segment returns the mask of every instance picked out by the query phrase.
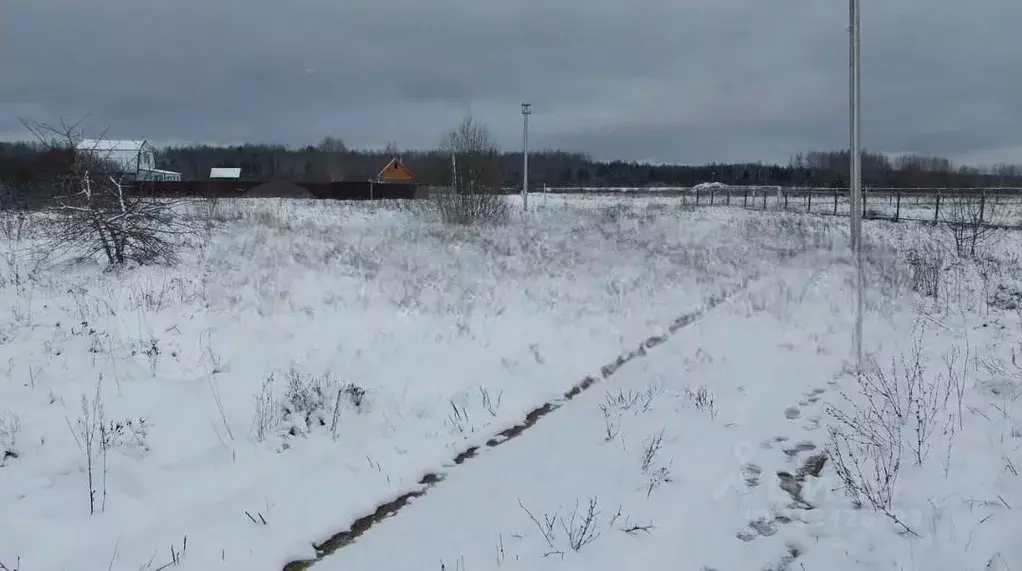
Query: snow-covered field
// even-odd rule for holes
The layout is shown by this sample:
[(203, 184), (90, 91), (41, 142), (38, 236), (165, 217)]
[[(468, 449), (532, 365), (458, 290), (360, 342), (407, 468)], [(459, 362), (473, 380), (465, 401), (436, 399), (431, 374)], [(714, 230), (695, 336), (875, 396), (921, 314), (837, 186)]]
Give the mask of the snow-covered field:
[[(1020, 569), (1022, 550), (1013, 540), (1022, 524), (1020, 376), (1011, 351), (1022, 347), (1020, 237), (1010, 232), (984, 244), (981, 262), (961, 260), (938, 248), (948, 237), (924, 225), (869, 223), (866, 346), (893, 390), (862, 390), (849, 370), (852, 278), (840, 219), (729, 209), (683, 209), (676, 198), (548, 197), (531, 199), (534, 212), (501, 228), (451, 229), (393, 205), (257, 200), (220, 205), (229, 212), (207, 238), (196, 238), (175, 267), (104, 273), (98, 266), (37, 264), (40, 245), (30, 236), (0, 244), (0, 564), (23, 571), (145, 568), (278, 570), (292, 560), (316, 557), (313, 546), (419, 484), (426, 472), (445, 476), (427, 494), (315, 565), (313, 569), (721, 569)], [(515, 438), (454, 466), (454, 455), (488, 440), (590, 375), (602, 380)], [(855, 510), (835, 461), (818, 455), (830, 446), (854, 469), (844, 480), (867, 485)], [(600, 369), (655, 335), (665, 338), (603, 380)], [(897, 480), (876, 484), (873, 467), (890, 456), (899, 458)], [(725, 297), (725, 301), (679, 329), (677, 319)], [(851, 404), (877, 413), (862, 421)]]

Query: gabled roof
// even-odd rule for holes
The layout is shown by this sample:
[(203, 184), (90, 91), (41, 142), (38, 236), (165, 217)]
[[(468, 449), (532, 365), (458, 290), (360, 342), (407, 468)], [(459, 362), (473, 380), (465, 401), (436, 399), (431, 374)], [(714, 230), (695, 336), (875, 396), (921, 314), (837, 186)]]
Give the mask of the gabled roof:
[(241, 168), (234, 168), (214, 167), (216, 168), (211, 168), (209, 178), (224, 178), (233, 179), (240, 178), (241, 174)]
[(152, 162), (152, 153), (142, 153), (149, 144), (143, 140), (117, 140), (83, 139), (77, 145), (78, 150), (92, 155), (101, 160), (115, 164), (122, 172), (130, 172), (142, 169), (150, 169), (156, 167)]
[(413, 176), (412, 172), (398, 158), (394, 158), (377, 174), (377, 179), (384, 180), (412, 180)]
[(98, 152), (108, 151), (126, 151), (139, 152), (148, 144), (145, 140), (117, 140), (95, 139), (84, 139), (79, 142), (78, 147), (79, 150), (94, 150)]

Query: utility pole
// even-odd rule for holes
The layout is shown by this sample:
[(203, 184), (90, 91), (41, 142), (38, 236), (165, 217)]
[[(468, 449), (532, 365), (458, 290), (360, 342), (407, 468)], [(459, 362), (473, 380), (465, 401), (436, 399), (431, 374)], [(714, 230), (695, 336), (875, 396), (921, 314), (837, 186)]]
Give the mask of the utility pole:
[(849, 0), (850, 20), (849, 32), (850, 50), (849, 96), (850, 116), (850, 177), (850, 223), (851, 245), (857, 277), (856, 298), (856, 320), (853, 340), (856, 369), (861, 373), (863, 362), (863, 330), (864, 280), (862, 264), (862, 215), (861, 144), (861, 65), (860, 61), (861, 43), (860, 29), (861, 25), (860, 0)]
[(528, 120), (531, 113), (531, 104), (524, 101), (521, 105), (521, 112), (523, 116), (523, 184), (522, 189), (523, 209), (528, 212), (528, 157), (529, 153), (528, 138)]

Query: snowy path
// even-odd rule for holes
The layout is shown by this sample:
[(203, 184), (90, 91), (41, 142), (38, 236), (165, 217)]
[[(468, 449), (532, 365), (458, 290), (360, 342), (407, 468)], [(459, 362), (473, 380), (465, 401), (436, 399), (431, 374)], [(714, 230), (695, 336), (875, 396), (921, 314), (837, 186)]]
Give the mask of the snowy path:
[[(450, 472), (442, 484), (314, 567), (323, 571), (348, 569), (445, 570), (574, 568), (597, 569), (648, 568), (736, 569), (782, 562), (803, 553), (808, 546), (798, 525), (784, 525), (801, 519), (798, 497), (810, 502), (811, 475), (799, 475), (805, 465), (815, 474), (820, 466), (805, 461), (822, 442), (818, 404), (826, 386), (840, 368), (848, 340), (821, 316), (835, 318), (828, 296), (841, 291), (841, 281), (818, 271), (792, 270), (760, 283), (677, 333), (643, 358), (631, 361), (605, 383), (579, 395), (574, 402), (515, 439)], [(593, 501), (595, 514), (588, 530), (583, 521)]]
[[(386, 518), (394, 516), (413, 500), (423, 496), (447, 477), (447, 472), (428, 472), (419, 482), (420, 488), (405, 493), (377, 507), (373, 512), (358, 519), (346, 530), (338, 533), (316, 547), (317, 559), (293, 561), (285, 567), (285, 571), (294, 571), (307, 568), (316, 562), (349, 545)], [(700, 308), (675, 318), (664, 334), (650, 336), (635, 349), (624, 353), (600, 368), (600, 379), (605, 380), (613, 376), (625, 365), (638, 358), (644, 358), (650, 351), (663, 344), (673, 335), (701, 319), (719, 306), (728, 302), (733, 298), (745, 292), (749, 282), (744, 281), (718, 296), (711, 296)], [(587, 376), (565, 393), (561, 399), (546, 402), (530, 411), (520, 423), (501, 431), (486, 441), (485, 445), (471, 446), (457, 454), (451, 463), (443, 465), (445, 469), (452, 469), (474, 458), (481, 452), (500, 446), (532, 429), (539, 421), (593, 387), (600, 380), (593, 376)]]

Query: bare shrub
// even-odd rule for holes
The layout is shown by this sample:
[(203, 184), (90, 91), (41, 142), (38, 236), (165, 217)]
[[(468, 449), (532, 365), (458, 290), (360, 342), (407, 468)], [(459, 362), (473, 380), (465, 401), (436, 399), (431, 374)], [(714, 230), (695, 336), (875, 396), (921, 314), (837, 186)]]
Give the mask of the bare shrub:
[(960, 257), (973, 257), (988, 244), (998, 238), (1002, 230), (992, 225), (991, 212), (980, 198), (965, 196), (956, 196), (947, 198), (942, 209), (944, 223), (942, 227), (945, 233), (949, 237), (954, 253)]
[(102, 253), (109, 264), (119, 266), (131, 262), (142, 264), (175, 262), (178, 244), (173, 238), (191, 233), (192, 229), (180, 219), (169, 201), (143, 198), (129, 194), (124, 185), (110, 176), (105, 182), (86, 171), (81, 179), (81, 190), (76, 193), (58, 198), (56, 210), (62, 217), (48, 237), (53, 248), (76, 253), (87, 259)]
[(877, 209), (873, 208), (867, 208), (863, 216), (863, 219), (870, 220), (894, 220), (894, 215), (890, 215), (883, 212)]
[(0, 412), (0, 467), (2, 467), (8, 460), (18, 458), (19, 454), (17, 444), (17, 437), (21, 427), (20, 421), (17, 415), (10, 412)]
[(86, 259), (101, 254), (110, 265), (119, 266), (131, 262), (145, 264), (175, 261), (178, 238), (193, 233), (195, 229), (184, 221), (173, 200), (147, 198), (136, 188), (129, 188), (118, 173), (118, 169), (107, 160), (97, 148), (81, 149), (83, 139), (79, 124), (61, 123), (58, 127), (39, 123), (26, 123), (42, 144), (51, 150), (63, 153), (67, 158), (62, 172), (58, 173), (53, 182), (54, 204), (51, 210), (55, 220), (47, 228), (47, 240), (50, 251), (71, 253)]
[(684, 394), (696, 409), (707, 413), (711, 418), (715, 418), (717, 413), (714, 396), (706, 386), (700, 386), (694, 390), (690, 388), (684, 388)]
[(644, 399), (642, 394), (630, 390), (627, 394), (621, 389), (615, 394), (608, 391), (605, 396), (607, 407), (617, 408), (623, 411), (628, 411), (642, 404), (644, 410), (652, 400), (652, 396), (646, 399)]
[(546, 555), (563, 555), (570, 550), (577, 552), (600, 536), (598, 528), (600, 513), (598, 509), (598, 500), (590, 497), (585, 513), (580, 513), (580, 503), (577, 499), (574, 508), (567, 518), (559, 513), (549, 514), (543, 514), (542, 522), (529, 511), (519, 499), (519, 505), (538, 529), (550, 550)]
[(817, 217), (794, 213), (780, 212), (775, 215), (750, 217), (740, 221), (742, 232), (751, 243), (759, 243), (762, 247), (775, 252), (783, 258), (790, 257), (806, 252), (830, 248), (834, 245), (833, 226)]
[(253, 422), (252, 431), (257, 441), (261, 442), (265, 440), (269, 435), (275, 429), (279, 422), (279, 418), (278, 409), (274, 392), (275, 377), (271, 375), (264, 380), (260, 391), (256, 396), (256, 408)]
[[(874, 362), (869, 370), (856, 374), (858, 398), (854, 400), (842, 392), (842, 397), (847, 406), (842, 410), (832, 405), (827, 408), (832, 421), (828, 429), (830, 438), (828, 453), (845, 487), (846, 492), (856, 505), (866, 504), (889, 517), (907, 531), (911, 531), (892, 510), (895, 490), (903, 460), (920, 466), (927, 460), (938, 432), (946, 437), (948, 457), (958, 424), (963, 392), (964, 372), (956, 367), (961, 356), (957, 350), (944, 355), (948, 372), (932, 374), (922, 365), (922, 339), (917, 338), (911, 356), (902, 359), (902, 366), (892, 363), (889, 374)], [(958, 408), (951, 406), (951, 397), (959, 399)]]
[(643, 454), (641, 462), (641, 470), (645, 473), (651, 469), (658, 454), (662, 447), (664, 432), (662, 429), (660, 432), (649, 437), (643, 441)]
[(80, 403), (81, 410), (72, 433), (80, 450), (84, 453), (86, 462), (86, 477), (88, 489), (89, 511), (91, 516), (104, 510), (107, 496), (106, 480), (107, 472), (107, 454), (112, 444), (108, 429), (102, 395), (102, 377), (97, 384), (94, 397), (90, 400), (87, 395), (83, 394)]
[(101, 430), (103, 435), (107, 449), (114, 448), (132, 449), (146, 454), (151, 450), (148, 443), (149, 423), (145, 417), (126, 418), (108, 421)]
[(144, 283), (140, 283), (127, 294), (127, 303), (129, 307), (135, 310), (141, 310), (155, 313), (160, 311), (165, 308), (174, 284), (165, 277), (159, 285), (149, 281)]
[(988, 305), (998, 309), (1010, 311), (1017, 311), (1022, 308), (1022, 288), (1015, 286), (1001, 283), (997, 285), (994, 290), (988, 293), (986, 297)]
[(599, 407), (603, 415), (605, 427), (605, 441), (609, 442), (615, 439), (620, 432), (620, 420), (613, 417), (607, 405), (601, 404)]
[(257, 441), (263, 441), (273, 432), (285, 437), (307, 436), (318, 428), (329, 428), (330, 433), (336, 439), (340, 415), (344, 408), (350, 405), (356, 412), (361, 412), (365, 406), (366, 389), (352, 383), (340, 383), (328, 375), (316, 376), (303, 374), (295, 369), (284, 374), (285, 386), (282, 395), (276, 392), (277, 374), (271, 374), (264, 382), (258, 395), (252, 430)]
[(659, 464), (657, 460), (663, 445), (664, 430), (661, 431), (646, 438), (643, 442), (641, 463), (640, 467), (643, 474), (646, 478), (645, 490), (648, 498), (654, 490), (664, 484), (672, 481), (669, 463), (666, 465)]
[(906, 256), (910, 271), (910, 282), (912, 290), (924, 296), (934, 298), (938, 296), (943, 279), (944, 263), (943, 254), (933, 249), (920, 249), (916, 248), (909, 251)]
[[(1022, 338), (1019, 343), (1011, 348), (1007, 359), (1000, 357), (987, 357), (981, 360), (980, 365), (992, 377), (983, 381), (980, 385), (982, 391), (992, 397), (1006, 401), (1016, 402), (1022, 399)], [(1019, 314), (1022, 315), (1022, 309), (1018, 309)]]
[(510, 207), (507, 197), (502, 194), (500, 187), (502, 176), (499, 149), (485, 125), (469, 117), (446, 135), (441, 145), (441, 154), (450, 157), (450, 164), (445, 168), (451, 185), (432, 189), (428, 200), (424, 203), (429, 212), (439, 216), (445, 223), (463, 225), (506, 222), (510, 215)]
[(194, 201), (191, 205), (191, 215), (197, 219), (201, 220), (208, 223), (223, 223), (241, 220), (245, 218), (245, 214), (241, 209), (236, 199), (225, 199), (215, 196), (209, 196)]
[(482, 406), (493, 418), (498, 416), (497, 410), (499, 409), (502, 399), (503, 391), (498, 392), (495, 401), (487, 389), (480, 385), (479, 387)]
[(466, 408), (463, 406), (459, 409), (458, 405), (452, 400), (448, 403), (450, 403), (452, 410), (445, 423), (450, 426), (453, 433), (464, 433), (466, 424), (470, 421)]
[(629, 218), (629, 214), (635, 214), (630, 205), (620, 203), (599, 207), (598, 210), (598, 217), (600, 222), (604, 225), (616, 225)]
[(139, 352), (146, 357), (152, 374), (155, 378), (162, 351), (158, 337), (153, 336), (140, 344)]
[(290, 434), (294, 436), (306, 433), (314, 426), (326, 426), (326, 420), (323, 412), (329, 409), (334, 393), (332, 389), (335, 383), (328, 376), (316, 377), (302, 374), (292, 369), (286, 375), (286, 381), (287, 385), (282, 404), (285, 422), (291, 423)]
[(31, 214), (22, 210), (10, 210), (0, 209), (0, 237), (10, 241), (18, 242), (23, 240), (30, 234), (31, 226)]
[[(139, 566), (139, 571), (165, 571), (171, 568), (175, 568), (180, 566), (183, 558), (187, 552), (188, 540), (187, 536), (184, 536), (181, 545), (171, 544), (167, 556), (160, 556), (158, 552), (154, 552), (151, 558), (146, 562)], [(161, 559), (156, 559), (159, 555)]]
[(597, 538), (600, 533), (594, 528), (599, 515), (596, 498), (590, 498), (585, 514), (579, 515), (579, 502), (577, 501), (568, 521), (561, 520), (562, 529), (567, 536), (569, 546), (572, 550), (577, 551)]

